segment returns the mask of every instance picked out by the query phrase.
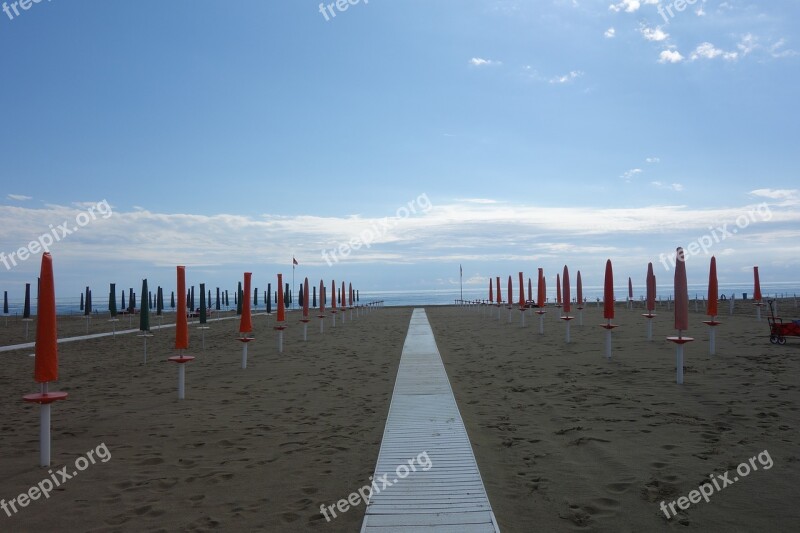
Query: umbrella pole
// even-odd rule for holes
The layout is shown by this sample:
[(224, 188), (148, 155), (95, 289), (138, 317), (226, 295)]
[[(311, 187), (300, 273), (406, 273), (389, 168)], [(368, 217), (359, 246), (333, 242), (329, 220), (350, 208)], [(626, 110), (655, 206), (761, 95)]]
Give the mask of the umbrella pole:
[(148, 337), (144, 336), (144, 364), (146, 364), (147, 360), (147, 338)]
[(710, 330), (709, 335), (710, 335), (709, 344), (709, 355), (715, 355), (715, 334), (716, 330), (714, 326), (709, 326)]
[[(51, 405), (48, 403), (42, 403), (40, 406), (40, 464), (43, 468), (49, 466), (51, 453), (50, 452), (50, 447), (51, 441), (50, 436), (51, 414)], [(47, 394), (48, 390), (48, 383), (41, 383), (41, 394)]]
[(306, 323), (304, 323), (303, 334), (303, 339), (305, 343), (307, 340), (307, 328), (308, 324)]
[(648, 342), (653, 340), (652, 331), (652, 318), (648, 318), (647, 323), (647, 338)]
[(676, 349), (676, 367), (677, 365), (676, 374), (676, 380), (677, 384), (683, 384), (684, 380), (684, 350), (682, 344), (677, 344)]
[(544, 315), (543, 313), (539, 315), (539, 334), (542, 335), (544, 334)]
[(525, 328), (525, 310), (523, 309), (521, 313), (521, 327), (524, 328)]
[(320, 317), (320, 334), (323, 334), (324, 332), (324, 318)]
[[(610, 360), (611, 358), (611, 337), (612, 333), (610, 328), (608, 328), (607, 330), (606, 328), (605, 343), (605, 348), (606, 358)], [(610, 320), (609, 323), (610, 325)]]
[(243, 342), (242, 359), (241, 366), (242, 370), (247, 368), (248, 342)]
[(583, 326), (583, 308), (579, 309), (579, 326)]
[(571, 340), (570, 337), (570, 321), (568, 320), (566, 320), (566, 336), (565, 334), (566, 339), (566, 343), (569, 344)]
[(278, 352), (281, 353), (283, 352), (283, 330), (279, 330), (278, 337)]
[(178, 400), (185, 400), (185, 364), (178, 364)]

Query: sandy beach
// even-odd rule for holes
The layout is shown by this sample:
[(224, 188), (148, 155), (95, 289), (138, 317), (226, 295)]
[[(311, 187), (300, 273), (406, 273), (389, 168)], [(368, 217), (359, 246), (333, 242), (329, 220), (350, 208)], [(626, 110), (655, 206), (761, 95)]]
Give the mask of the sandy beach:
[[(629, 310), (617, 305), (611, 362), (604, 358), (602, 309), (591, 303), (585, 311), (583, 329), (572, 323), (572, 344), (564, 344), (564, 325), (554, 307), (548, 309), (544, 336), (538, 335), (538, 318), (529, 315), (526, 329), (521, 329), (518, 309), (513, 311), (513, 324), (507, 322), (507, 311), (502, 309), (502, 321), (448, 309), (432, 308), (428, 312), (497, 519), (502, 531), (642, 531), (675, 530), (718, 531), (788, 531), (800, 528), (800, 512), (794, 504), (800, 473), (800, 421), (798, 385), (800, 342), (790, 338), (784, 347), (769, 344), (767, 320), (756, 322), (751, 303), (739, 302), (736, 317), (722, 316), (717, 336), (717, 356), (709, 357), (704, 315), (691, 313), (691, 335), (697, 339), (686, 347), (686, 384), (675, 385), (675, 347), (664, 338), (672, 334), (672, 313), (658, 308), (653, 342), (647, 342), (642, 308)], [(697, 488), (713, 474), (721, 474), (767, 449), (775, 466), (756, 471), (668, 520), (658, 507), (662, 499), (671, 502)]]
[[(564, 324), (549, 307), (544, 336), (539, 336), (536, 316), (527, 316), (522, 330), (516, 308), (509, 325), (505, 308), (499, 321), (471, 308), (436, 307), (426, 308), (501, 531), (624, 531), (681, 530), (714, 531), (793, 530), (800, 526), (800, 512), (792, 505), (800, 472), (798, 385), (800, 343), (791, 338), (785, 347), (768, 344), (766, 319), (756, 323), (750, 306), (741, 302), (734, 317), (722, 316), (716, 357), (709, 357), (703, 315), (692, 313), (694, 343), (686, 349), (686, 384), (675, 385), (674, 346), (663, 339), (671, 333), (671, 313), (659, 308), (652, 343), (646, 341), (642, 310), (618, 308), (612, 361), (604, 359), (600, 310), (590, 303), (581, 329), (573, 320), (571, 345), (564, 344)], [(335, 503), (366, 483), (374, 469), (411, 308), (388, 308), (331, 329), (329, 320), (321, 338), (315, 318), (305, 344), (295, 313), (290, 315), (284, 355), (277, 354), (271, 318), (255, 316), (248, 369), (241, 370), (236, 319), (210, 323), (203, 352), (196, 323), (190, 326), (192, 352), (198, 359), (187, 367), (187, 400), (176, 401), (176, 368), (164, 360), (172, 354), (173, 329), (158, 330), (149, 341), (149, 362), (142, 365), (142, 339), (132, 334), (61, 344), (59, 388), (71, 396), (53, 407), (53, 472), (104, 443), (111, 458), (87, 467), (44, 499), (33, 501), (12, 516), (0, 516), (5, 531), (171, 531), (250, 530), (273, 531), (358, 531), (365, 512), (362, 504), (328, 523), (319, 513), (319, 505)], [(3, 353), (3, 455), (0, 459), (0, 497), (10, 500), (50, 475), (38, 465), (38, 407), (23, 403), (20, 396), (33, 391), (31, 349)], [(759, 469), (668, 520), (658, 505), (688, 494), (712, 474), (721, 474), (767, 449), (774, 466)], [(83, 334), (83, 318), (71, 317), (61, 320), (62, 334)], [(4, 346), (19, 341), (19, 321), (0, 328)]]

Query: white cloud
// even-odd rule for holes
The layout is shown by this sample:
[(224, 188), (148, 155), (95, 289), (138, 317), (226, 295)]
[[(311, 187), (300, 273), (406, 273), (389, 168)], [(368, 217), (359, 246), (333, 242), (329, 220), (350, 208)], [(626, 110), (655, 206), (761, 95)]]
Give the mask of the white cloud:
[(489, 59), (480, 58), (476, 57), (472, 57), (469, 62), (471, 66), (478, 67), (494, 66), (498, 66), (502, 64), (502, 62)]
[(672, 64), (682, 62), (685, 58), (676, 50), (664, 50), (660, 53), (658, 63), (670, 63)]
[(618, 3), (609, 5), (609, 10), (616, 12), (625, 11), (623, 12), (632, 13), (638, 11), (642, 5), (657, 5), (659, 0), (622, 0)]
[(750, 191), (750, 195), (769, 199), (782, 201), (788, 205), (800, 203), (800, 190), (796, 189), (771, 189), (765, 188), (763, 189), (758, 189)]
[(639, 31), (646, 40), (654, 42), (660, 42), (665, 40), (670, 36), (660, 28), (662, 27), (655, 27), (653, 28), (646, 25), (642, 24)]
[(609, 39), (615, 37), (616, 32), (615, 28), (611, 27), (604, 32), (604, 37)]
[(738, 52), (727, 52), (717, 48), (711, 42), (702, 42), (690, 55), (690, 60), (694, 61), (698, 59), (714, 59), (718, 57), (721, 57), (726, 60), (736, 60), (738, 57)]
[(30, 200), (33, 198), (32, 197), (24, 195), (16, 194), (8, 194), (6, 198), (17, 201), (25, 201)]
[(665, 184), (659, 181), (651, 181), (651, 185), (659, 189), (670, 190), (677, 192), (680, 192), (684, 190), (684, 186), (679, 183)]
[(554, 84), (563, 84), (568, 83), (574, 80), (583, 75), (583, 72), (579, 71), (572, 71), (567, 74), (562, 76), (557, 76), (549, 80), (549, 83)]
[(642, 174), (643, 170), (639, 168), (633, 168), (623, 173), (620, 177), (628, 183), (630, 183), (634, 177), (635, 178), (638, 174)]
[(653, 164), (661, 162), (659, 157), (649, 157), (644, 160), (648, 163)]

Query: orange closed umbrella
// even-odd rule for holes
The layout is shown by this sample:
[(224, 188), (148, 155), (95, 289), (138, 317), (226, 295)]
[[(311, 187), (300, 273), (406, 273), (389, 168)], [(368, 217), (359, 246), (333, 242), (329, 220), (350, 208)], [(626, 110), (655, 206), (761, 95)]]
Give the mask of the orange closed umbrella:
[(489, 302), (490, 304), (493, 303), (494, 299), (493, 292), (493, 284), (491, 278), (489, 280)]
[(608, 320), (613, 319), (615, 315), (614, 304), (613, 270), (611, 261), (608, 259), (605, 268), (604, 285), (604, 318)]
[(556, 285), (556, 301), (557, 307), (561, 307), (562, 305), (562, 290), (560, 276), (557, 272)]
[(607, 359), (611, 359), (611, 346), (612, 330), (618, 326), (611, 323), (611, 321), (614, 317), (614, 299), (613, 270), (611, 260), (608, 259), (605, 267), (604, 286), (604, 318), (608, 321), (600, 326), (606, 329), (605, 346), (605, 350)]
[(688, 289), (685, 262), (685, 258), (683, 249), (679, 247), (676, 254), (676, 263), (674, 277), (674, 298), (675, 302), (674, 319), (674, 326), (678, 331), (678, 337), (668, 337), (667, 339), (676, 344), (676, 381), (679, 385), (683, 383), (684, 370), (683, 366), (684, 354), (684, 349), (683, 344), (693, 341), (694, 339), (683, 336), (683, 331), (688, 330)]
[(177, 300), (175, 349), (179, 351), (179, 355), (171, 357), (167, 360), (178, 364), (178, 399), (182, 401), (185, 397), (185, 363), (195, 360), (193, 356), (187, 356), (183, 354), (183, 350), (188, 349), (189, 341), (186, 298), (185, 266), (177, 266), (177, 294), (181, 295)]
[(242, 313), (240, 320), (239, 332), (244, 334), (252, 332), (251, 303), (251, 281), (252, 273), (248, 272), (244, 272), (244, 281)]
[(576, 276), (576, 286), (577, 308), (579, 311), (579, 326), (583, 327), (583, 319), (582, 312), (584, 308), (583, 302), (582, 279), (580, 269)]
[[(175, 349), (180, 350), (188, 349), (189, 344), (187, 312), (185, 296), (177, 298)], [(185, 272), (185, 266), (177, 266), (177, 294), (182, 295), (186, 295)]]
[(255, 339), (254, 337), (247, 334), (252, 332), (251, 295), (251, 284), (252, 272), (244, 272), (244, 287), (241, 294), (242, 302), (242, 312), (240, 318), (240, 326), (239, 328), (240, 336), (237, 340), (242, 343), (242, 357), (241, 368), (247, 368), (248, 347), (248, 343)]
[(753, 266), (754, 278), (754, 296), (753, 296), (756, 306), (757, 320), (761, 321), (761, 307), (763, 306), (761, 289), (760, 285), (759, 270), (758, 266)]
[(642, 315), (647, 319), (647, 340), (652, 342), (652, 320), (656, 315), (652, 314), (655, 307), (655, 300), (656, 288), (655, 279), (652, 262), (649, 262), (646, 277), (646, 303), (647, 313)]
[(45, 252), (42, 257), (39, 281), (39, 286), (37, 308), (37, 323), (35, 349), (34, 374), (34, 381), (40, 384), (40, 392), (23, 396), (23, 401), (40, 404), (40, 466), (47, 467), (50, 463), (50, 457), (51, 403), (68, 398), (68, 394), (63, 392), (48, 391), (48, 382), (58, 380), (57, 323), (52, 258), (50, 252)]
[(708, 301), (706, 314), (712, 318), (703, 322), (709, 326), (709, 355), (715, 355), (715, 336), (716, 331), (715, 327), (721, 323), (715, 320), (718, 313), (718, 284), (716, 263), (716, 259), (713, 255), (710, 261), (708, 293)]
[(538, 268), (537, 293), (537, 302), (536, 304), (539, 310), (535, 312), (539, 317), (539, 334), (544, 334), (544, 314), (547, 312), (543, 309), (545, 305), (546, 293), (545, 280), (543, 272), (543, 268)]
[(688, 330), (688, 289), (684, 253), (682, 248), (677, 248), (677, 258), (674, 276), (675, 307), (674, 314), (674, 328), (679, 331), (679, 337), (681, 331)]
[(56, 315), (54, 283), (52, 260), (50, 253), (45, 253), (42, 257), (37, 308), (37, 323), (35, 349), (34, 379), (38, 383), (45, 383), (58, 380), (57, 320)]

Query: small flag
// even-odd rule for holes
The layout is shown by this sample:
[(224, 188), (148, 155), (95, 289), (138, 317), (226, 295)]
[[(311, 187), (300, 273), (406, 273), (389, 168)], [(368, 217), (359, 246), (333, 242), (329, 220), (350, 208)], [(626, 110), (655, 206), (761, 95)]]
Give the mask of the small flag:
[(297, 260), (293, 257), (293, 265), (295, 265), (295, 266), (299, 264)]

